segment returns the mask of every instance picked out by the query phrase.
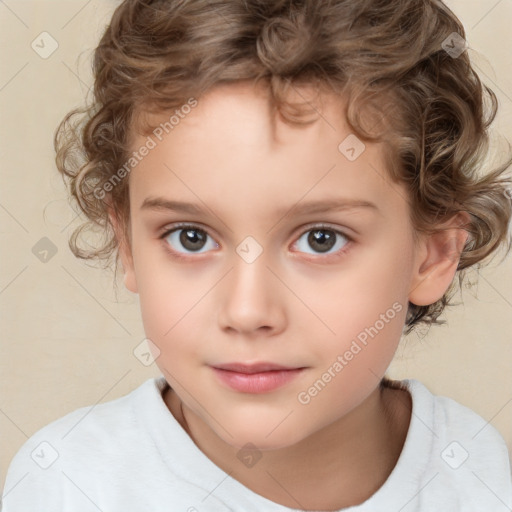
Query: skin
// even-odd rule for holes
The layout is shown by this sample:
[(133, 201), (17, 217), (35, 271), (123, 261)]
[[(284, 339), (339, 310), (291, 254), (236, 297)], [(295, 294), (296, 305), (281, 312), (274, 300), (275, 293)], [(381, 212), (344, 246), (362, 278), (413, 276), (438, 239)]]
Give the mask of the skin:
[[(333, 510), (362, 503), (378, 490), (392, 471), (403, 447), (410, 419), (411, 400), (407, 391), (378, 388), (401, 338), (408, 301), (422, 306), (440, 299), (451, 283), (468, 232), (459, 229), (460, 219), (452, 219), (443, 233), (414, 239), (405, 187), (391, 182), (385, 171), (382, 145), (366, 143), (366, 150), (352, 163), (337, 148), (351, 132), (341, 114), (341, 99), (327, 94), (311, 99), (321, 116), (308, 127), (291, 126), (271, 115), (266, 91), (243, 82), (214, 88), (129, 174), (131, 246), (122, 236), (121, 221), (110, 215), (118, 236), (126, 288), (139, 295), (145, 332), (161, 352), (156, 362), (172, 389), (163, 396), (166, 405), (201, 450), (224, 471), (258, 494), (288, 507)], [(209, 365), (232, 362), (251, 362), (264, 361), (306, 369), (285, 386), (262, 395), (236, 392), (221, 384)], [(375, 324), (395, 304), (402, 308), (308, 404), (299, 403), (298, 394), (310, 388), (365, 329)], [(378, 207), (305, 214), (296, 211), (305, 202), (342, 198), (370, 201)], [(180, 221), (195, 225), (210, 235), (197, 253), (179, 242), (179, 231), (160, 240), (159, 236)], [(140, 210), (144, 199), (156, 196), (193, 203), (206, 209), (206, 214), (178, 213), (167, 210)], [(321, 222), (331, 236), (339, 230), (336, 246), (323, 253), (308, 242), (308, 235)], [(264, 251), (253, 263), (247, 263), (235, 250), (248, 235), (254, 238)], [(263, 457), (252, 467), (246, 467), (236, 456), (245, 443), (252, 443)], [(133, 132), (132, 149), (142, 146), (147, 138)]]

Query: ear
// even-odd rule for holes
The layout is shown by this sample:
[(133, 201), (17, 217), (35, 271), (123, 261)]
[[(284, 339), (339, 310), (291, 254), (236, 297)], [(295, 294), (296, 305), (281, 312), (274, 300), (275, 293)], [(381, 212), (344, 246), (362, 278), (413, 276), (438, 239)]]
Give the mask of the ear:
[(132, 253), (129, 242), (126, 238), (122, 227), (122, 223), (118, 218), (116, 214), (112, 208), (109, 208), (109, 217), (114, 229), (115, 235), (119, 245), (119, 254), (121, 259), (123, 270), (125, 287), (130, 291), (134, 293), (138, 293), (138, 291), (135, 274)]
[(469, 235), (465, 228), (470, 221), (470, 216), (465, 212), (460, 212), (447, 222), (439, 226), (440, 230), (433, 234), (423, 236), (417, 250), (413, 277), (409, 294), (409, 302), (419, 306), (430, 305), (442, 298), (452, 282), (456, 272), (464, 246)]

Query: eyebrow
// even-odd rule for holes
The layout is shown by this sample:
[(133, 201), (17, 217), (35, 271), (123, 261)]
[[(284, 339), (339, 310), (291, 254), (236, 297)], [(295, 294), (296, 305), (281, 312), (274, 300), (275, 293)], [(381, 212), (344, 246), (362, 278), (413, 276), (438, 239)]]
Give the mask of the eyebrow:
[[(378, 212), (379, 208), (374, 203), (364, 200), (356, 199), (340, 198), (329, 199), (318, 201), (303, 202), (289, 207), (281, 208), (276, 211), (277, 215), (285, 215), (290, 212), (305, 214), (320, 213), (324, 213), (330, 211), (343, 211), (367, 208)], [(179, 213), (194, 214), (205, 214), (206, 210), (196, 204), (185, 202), (171, 200), (161, 197), (147, 197), (141, 205), (141, 210), (171, 211)]]

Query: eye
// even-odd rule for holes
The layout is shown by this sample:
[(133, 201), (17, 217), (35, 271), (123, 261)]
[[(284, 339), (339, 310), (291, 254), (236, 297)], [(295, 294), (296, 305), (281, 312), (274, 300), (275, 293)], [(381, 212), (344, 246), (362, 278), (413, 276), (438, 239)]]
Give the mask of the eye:
[[(341, 232), (326, 226), (317, 226), (307, 231), (297, 240), (296, 244), (301, 252), (305, 252), (309, 254), (333, 254), (339, 252), (343, 253), (351, 240), (350, 238)], [(307, 250), (308, 246), (312, 248), (314, 252), (308, 252)]]
[[(192, 254), (200, 254), (219, 247), (219, 246), (206, 231), (198, 226), (189, 224), (176, 225), (172, 228), (165, 231), (159, 238), (164, 240), (166, 249), (176, 256)], [(316, 255), (327, 254), (329, 255), (337, 253), (343, 254), (346, 250), (352, 239), (343, 233), (328, 226), (316, 226), (304, 232), (294, 245), (298, 246), (300, 252)], [(308, 246), (313, 249), (313, 253), (308, 251)]]
[[(206, 231), (194, 225), (184, 225), (179, 227), (175, 227), (167, 231), (160, 236), (161, 239), (168, 240), (166, 245), (170, 245), (173, 252), (184, 254), (191, 254), (205, 252), (213, 248), (217, 248), (220, 246), (212, 240)], [(208, 248), (208, 239), (210, 239), (210, 245)], [(182, 252), (181, 247), (186, 250)]]

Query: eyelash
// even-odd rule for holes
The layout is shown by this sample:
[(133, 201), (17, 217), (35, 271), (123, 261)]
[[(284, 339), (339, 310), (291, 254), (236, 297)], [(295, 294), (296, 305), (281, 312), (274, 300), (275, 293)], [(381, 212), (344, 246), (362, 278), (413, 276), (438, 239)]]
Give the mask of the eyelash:
[[(321, 253), (316, 257), (306, 256), (306, 259), (314, 261), (320, 258), (323, 259), (339, 258), (344, 256), (350, 249), (354, 241), (354, 239), (343, 232), (328, 225), (319, 223), (321, 224), (310, 225), (301, 232), (297, 239), (298, 240), (305, 234), (311, 231), (320, 230), (328, 230), (342, 236), (347, 241), (344, 247), (336, 252), (322, 257)], [(187, 255), (171, 249), (164, 239), (172, 233), (187, 228), (192, 229), (196, 229), (205, 233), (211, 238), (214, 239), (208, 232), (207, 230), (196, 224), (178, 223), (167, 229), (160, 235), (157, 237), (163, 242), (165, 250), (174, 258), (182, 260), (190, 261), (196, 257), (192, 255)]]

